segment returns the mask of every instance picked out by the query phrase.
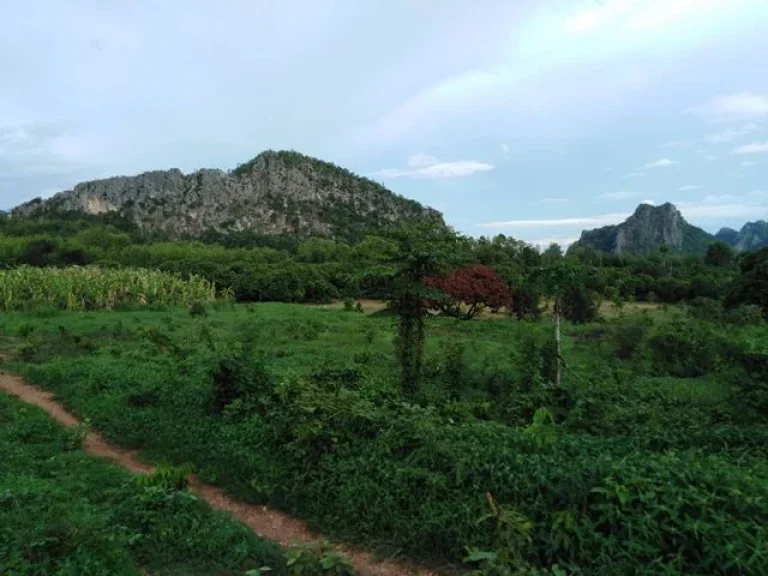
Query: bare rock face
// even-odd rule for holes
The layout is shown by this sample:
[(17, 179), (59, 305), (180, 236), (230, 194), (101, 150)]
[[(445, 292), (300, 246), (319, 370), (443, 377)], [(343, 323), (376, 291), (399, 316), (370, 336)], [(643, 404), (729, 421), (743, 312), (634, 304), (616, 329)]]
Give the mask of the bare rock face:
[(768, 246), (768, 222), (761, 220), (753, 222), (748, 222), (738, 231), (728, 228), (722, 228), (716, 235), (717, 239), (733, 247), (738, 251), (743, 251), (756, 250)]
[(682, 251), (684, 235), (684, 228), (687, 224), (678, 210), (671, 204), (666, 204), (657, 208), (647, 204), (641, 204), (631, 216), (619, 227), (616, 237), (616, 252), (624, 252), (651, 247), (658, 247), (664, 245), (675, 251)]
[(427, 221), (445, 227), (441, 214), (414, 201), (398, 196), (379, 184), (331, 164), (293, 152), (267, 151), (232, 171), (205, 169), (186, 175), (177, 169), (147, 172), (133, 177), (122, 176), (82, 183), (45, 201), (36, 199), (12, 210), (12, 217), (38, 216), (46, 213), (75, 211), (90, 214), (117, 213), (134, 221), (142, 232), (162, 234), (171, 238), (198, 237), (209, 231), (224, 233), (247, 231), (259, 234), (320, 235), (349, 239), (357, 237), (367, 230), (388, 228), (394, 224), (410, 221)]
[(657, 252), (663, 247), (671, 252), (682, 253), (703, 253), (714, 240), (713, 236), (685, 221), (678, 209), (669, 202), (659, 206), (641, 204), (629, 218), (621, 224), (583, 232), (576, 246), (585, 246), (598, 250), (618, 254), (648, 254)]

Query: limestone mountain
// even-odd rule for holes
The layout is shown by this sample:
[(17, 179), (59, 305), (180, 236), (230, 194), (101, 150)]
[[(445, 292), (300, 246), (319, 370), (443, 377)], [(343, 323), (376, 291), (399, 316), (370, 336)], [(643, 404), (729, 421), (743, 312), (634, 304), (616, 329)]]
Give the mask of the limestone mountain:
[(332, 164), (291, 151), (266, 151), (231, 171), (204, 169), (185, 175), (179, 170), (153, 171), (130, 177), (122, 176), (82, 183), (47, 200), (36, 199), (14, 209), (11, 216), (19, 217), (76, 212), (91, 214), (117, 213), (135, 223), (142, 232), (162, 235), (172, 239), (200, 237), (207, 233), (250, 232), (261, 235), (322, 235), (350, 240), (358, 238), (367, 231), (385, 229), (399, 223), (425, 221), (445, 227), (442, 215), (437, 211), (395, 194), (380, 184)]
[(768, 245), (768, 222), (761, 220), (754, 222), (748, 222), (738, 231), (728, 228), (723, 228), (714, 236), (719, 240), (731, 246), (739, 251), (757, 250)]
[(617, 254), (627, 254), (640, 255), (658, 252), (662, 246), (666, 246), (673, 253), (704, 253), (709, 245), (715, 241), (714, 237), (705, 231), (686, 222), (677, 208), (669, 202), (658, 206), (641, 204), (627, 220), (620, 224), (582, 232), (581, 237), (574, 245), (590, 247), (596, 250)]

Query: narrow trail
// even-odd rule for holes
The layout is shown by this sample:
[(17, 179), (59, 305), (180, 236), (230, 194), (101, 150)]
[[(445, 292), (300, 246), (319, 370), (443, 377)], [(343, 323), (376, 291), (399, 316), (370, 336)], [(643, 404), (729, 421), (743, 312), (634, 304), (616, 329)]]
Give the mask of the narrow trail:
[[(323, 541), (322, 536), (311, 532), (305, 523), (293, 517), (265, 506), (248, 504), (233, 499), (224, 493), (220, 488), (199, 482), (193, 476), (189, 488), (213, 507), (227, 512), (260, 536), (285, 548), (295, 541), (310, 543)], [(55, 400), (53, 394), (27, 384), (22, 378), (0, 370), (0, 390), (43, 409), (56, 421), (65, 427), (71, 427), (81, 422)], [(414, 564), (387, 560), (379, 561), (372, 554), (343, 546), (335, 546), (336, 550), (350, 558), (359, 573), (364, 576), (435, 576), (436, 572)], [(152, 472), (153, 468), (139, 460), (136, 452), (122, 450), (105, 441), (99, 434), (90, 432), (84, 443), (84, 450), (93, 455), (111, 460), (135, 474), (147, 474)]]

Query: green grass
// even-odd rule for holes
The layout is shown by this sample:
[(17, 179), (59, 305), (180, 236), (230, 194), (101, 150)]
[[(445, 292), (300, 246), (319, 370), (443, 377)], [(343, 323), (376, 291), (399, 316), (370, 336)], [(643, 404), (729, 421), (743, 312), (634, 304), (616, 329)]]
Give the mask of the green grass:
[(221, 513), (214, 511), (190, 493), (181, 491), (168, 491), (139, 486), (128, 473), (106, 461), (89, 456), (72, 445), (70, 433), (53, 422), (40, 410), (0, 393), (0, 569), (3, 576), (54, 575), (140, 575), (143, 568), (153, 575), (241, 575), (247, 570), (270, 564), (278, 574), (285, 572), (283, 555), (273, 546), (260, 540), (248, 529)]
[[(64, 403), (117, 443), (141, 450), (146, 459), (195, 463), (203, 480), (219, 483), (241, 499), (273, 505), (302, 517), (327, 534), (372, 548), (435, 562), (461, 562), (466, 546), (506, 550), (519, 567), (548, 568), (555, 564), (573, 574), (760, 574), (768, 572), (768, 428), (764, 413), (765, 326), (720, 328), (688, 317), (680, 310), (635, 314), (585, 326), (565, 326), (563, 387), (551, 387), (542, 378), (552, 326), (549, 322), (429, 320), (422, 386), (415, 399), (400, 395), (393, 352), (394, 319), (324, 308), (275, 304), (214, 306), (204, 318), (183, 311), (24, 315), (4, 315), (0, 345), (21, 358), (13, 366), (34, 383), (53, 390)], [(476, 519), (487, 513), (486, 491), (517, 521), (504, 539)]]

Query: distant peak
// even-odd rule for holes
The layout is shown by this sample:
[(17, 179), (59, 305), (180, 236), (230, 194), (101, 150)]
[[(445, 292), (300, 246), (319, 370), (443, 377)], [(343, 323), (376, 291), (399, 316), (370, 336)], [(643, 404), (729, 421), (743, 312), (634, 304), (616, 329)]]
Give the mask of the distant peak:
[(657, 253), (660, 246), (665, 246), (673, 252), (682, 253), (704, 253), (714, 237), (702, 230), (687, 223), (677, 208), (668, 201), (658, 206), (648, 203), (638, 205), (633, 215), (621, 224), (589, 231), (583, 231), (580, 239), (577, 244), (612, 253), (647, 254)]
[(643, 202), (636, 207), (634, 214), (650, 214), (655, 213), (668, 214), (678, 214), (679, 212), (676, 206), (671, 203), (667, 202), (660, 205), (656, 205), (647, 202)]

